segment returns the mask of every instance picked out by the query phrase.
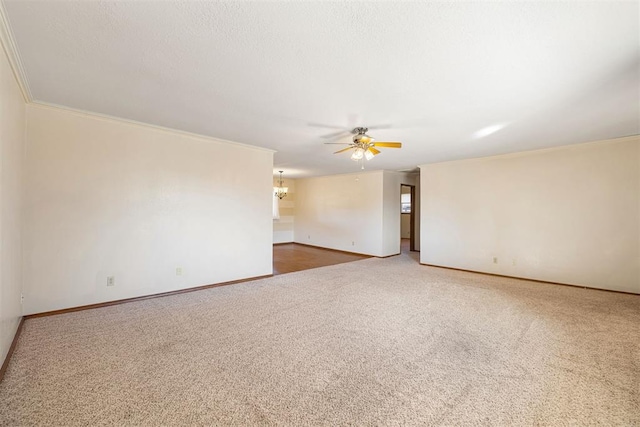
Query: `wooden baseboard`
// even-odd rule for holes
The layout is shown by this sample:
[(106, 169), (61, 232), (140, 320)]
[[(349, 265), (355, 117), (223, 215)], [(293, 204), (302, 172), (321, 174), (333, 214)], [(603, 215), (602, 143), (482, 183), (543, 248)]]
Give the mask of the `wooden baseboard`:
[(321, 249), (338, 253), (353, 255), (357, 255), (365, 257), (386, 258), (396, 256), (401, 254), (400, 252), (395, 254), (384, 256), (378, 256), (367, 254), (347, 251), (334, 249), (315, 245), (308, 244), (296, 242), (291, 242), (287, 243), (279, 243), (273, 245), (292, 244), (304, 246)]
[(372, 255), (361, 253), (347, 251), (334, 249), (315, 245), (308, 244), (296, 242), (292, 242), (293, 244), (310, 247), (321, 249), (334, 252), (347, 254), (352, 255), (359, 255), (365, 257), (374, 257), (376, 256)]
[(280, 242), (278, 243), (273, 243), (273, 246), (285, 245), (289, 244), (293, 244), (295, 242)]
[(588, 286), (564, 283), (548, 281), (523, 277), (514, 276), (491, 273), (465, 269), (450, 267), (424, 263), (420, 263), (420, 265), (451, 270), (466, 272), (485, 275), (504, 278), (514, 279), (539, 283), (555, 285), (566, 286), (583, 289), (589, 289), (593, 290), (626, 294), (631, 295), (640, 296), (640, 294), (630, 292), (607, 289), (592, 287)]
[(22, 330), (25, 319), (24, 315), (20, 320), (13, 339), (6, 356), (4, 361), (0, 369), (0, 383), (3, 379), (6, 371), (8, 367), (9, 363), (14, 351), (17, 344), (18, 339)]
[(249, 278), (213, 284), (166, 292), (124, 299), (105, 302), (50, 311), (32, 314), (24, 316), (25, 319), (35, 318), (55, 315), (68, 313), (72, 312), (105, 307), (127, 303), (149, 299), (169, 296), (208, 289), (236, 284), (272, 277), (273, 273), (268, 275), (258, 276)]
[(376, 258), (387, 258), (396, 256), (401, 255), (401, 253), (397, 253), (395, 254), (384, 256), (380, 256)]

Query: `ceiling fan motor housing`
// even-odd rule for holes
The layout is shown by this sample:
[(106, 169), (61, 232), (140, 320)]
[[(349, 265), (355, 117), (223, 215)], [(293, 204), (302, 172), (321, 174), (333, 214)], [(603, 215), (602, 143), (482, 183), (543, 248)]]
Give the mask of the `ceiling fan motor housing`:
[(373, 140), (365, 133), (369, 130), (365, 127), (357, 127), (352, 130), (352, 132), (354, 135), (353, 139), (353, 143), (363, 148), (368, 148), (368, 144)]

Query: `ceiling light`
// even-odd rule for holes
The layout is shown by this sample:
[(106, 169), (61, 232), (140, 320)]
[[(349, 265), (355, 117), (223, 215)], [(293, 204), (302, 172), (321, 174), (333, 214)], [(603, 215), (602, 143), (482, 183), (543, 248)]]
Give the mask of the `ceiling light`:
[(357, 147), (353, 153), (351, 157), (352, 160), (357, 161), (362, 159), (364, 155), (364, 149), (360, 147)]
[(280, 177), (278, 183), (278, 187), (274, 187), (274, 196), (278, 197), (280, 199), (284, 199), (282, 198), (286, 197), (288, 191), (288, 187), (284, 187), (283, 184), (282, 175), (283, 171), (279, 171), (280, 175)]
[(366, 160), (371, 160), (374, 156), (374, 155), (368, 148), (364, 153), (364, 158), (365, 156)]

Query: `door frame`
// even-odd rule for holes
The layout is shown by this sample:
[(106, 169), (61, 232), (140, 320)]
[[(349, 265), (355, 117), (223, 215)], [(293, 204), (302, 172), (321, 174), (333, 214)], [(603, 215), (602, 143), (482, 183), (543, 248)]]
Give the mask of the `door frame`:
[[(415, 190), (416, 186), (411, 184), (406, 184), (400, 183), (400, 192), (402, 195), (402, 187), (409, 187), (410, 189), (411, 206), (410, 219), (410, 251), (415, 252), (415, 194)], [(401, 211), (401, 217), (403, 214)]]

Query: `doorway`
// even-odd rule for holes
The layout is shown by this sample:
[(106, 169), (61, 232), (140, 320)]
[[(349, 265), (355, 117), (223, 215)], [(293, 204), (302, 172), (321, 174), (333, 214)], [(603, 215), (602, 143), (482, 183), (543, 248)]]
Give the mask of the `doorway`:
[(400, 224), (401, 248), (401, 252), (415, 251), (415, 185), (401, 184), (401, 219)]

